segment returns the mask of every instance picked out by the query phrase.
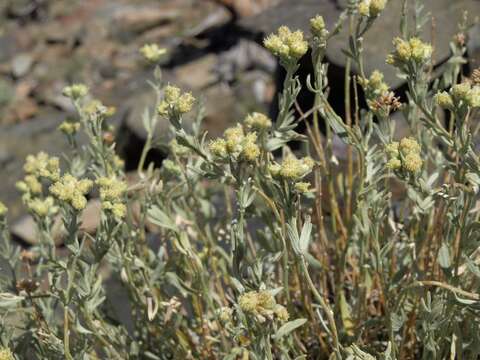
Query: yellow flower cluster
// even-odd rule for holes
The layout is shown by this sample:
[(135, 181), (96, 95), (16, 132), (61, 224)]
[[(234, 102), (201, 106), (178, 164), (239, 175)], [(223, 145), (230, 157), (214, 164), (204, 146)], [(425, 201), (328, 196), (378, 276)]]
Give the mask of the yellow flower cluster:
[(51, 181), (57, 181), (60, 177), (59, 159), (55, 157), (49, 157), (45, 152), (41, 152), (36, 155), (28, 155), (24, 167), (26, 174), (23, 180), (16, 183), (16, 188), (23, 193), (22, 198), (23, 202), (31, 212), (41, 217), (56, 213), (58, 208), (54, 206), (54, 201), (52, 197), (43, 198), (43, 190), (42, 179), (47, 179)]
[(293, 156), (289, 156), (284, 159), (282, 163), (280, 164), (275, 163), (269, 166), (269, 170), (272, 176), (278, 176), (282, 177), (287, 180), (298, 180), (302, 178), (309, 173), (310, 173), (314, 166), (314, 162), (312, 158), (308, 157), (305, 157), (301, 159), (298, 159)]
[(272, 126), (272, 122), (270, 118), (267, 116), (261, 113), (257, 112), (254, 112), (250, 114), (245, 118), (244, 123), (248, 129), (249, 128), (255, 129), (261, 131), (267, 129), (268, 129)]
[(92, 180), (86, 179), (78, 180), (73, 176), (69, 174), (65, 174), (60, 180), (55, 183), (51, 185), (49, 189), (52, 194), (59, 199), (68, 203), (76, 210), (80, 210), (84, 209), (87, 203), (87, 199), (83, 196), (89, 192), (93, 184)]
[(253, 315), (261, 322), (265, 322), (266, 319), (271, 319), (275, 318), (283, 322), (287, 321), (289, 317), (288, 311), (284, 306), (277, 304), (272, 294), (268, 291), (251, 291), (241, 295), (238, 301), (238, 305), (243, 312)]
[(62, 131), (64, 134), (69, 135), (74, 135), (80, 128), (80, 123), (78, 122), (74, 122), (64, 121), (59, 125), (58, 130)]
[(292, 32), (287, 26), (283, 26), (278, 29), (277, 34), (271, 34), (264, 39), (264, 46), (272, 53), (283, 61), (287, 63), (297, 62), (308, 50), (308, 42), (304, 40), (303, 32), (299, 30)]
[(454, 105), (453, 100), (449, 93), (445, 91), (436, 94), (434, 98), (436, 103), (442, 108), (447, 109), (453, 109)]
[(144, 59), (152, 63), (157, 63), (167, 52), (168, 51), (164, 48), (160, 48), (157, 44), (146, 44), (140, 48), (140, 52)]
[(420, 156), (421, 148), (417, 141), (412, 138), (404, 138), (399, 142), (392, 142), (386, 146), (386, 151), (389, 157), (389, 161), (387, 163), (387, 167), (392, 170), (398, 170), (402, 169), (410, 173), (416, 173), (421, 169), (423, 162)]
[(222, 307), (219, 311), (219, 318), (222, 322), (227, 323), (231, 321), (232, 320), (233, 310), (232, 308), (228, 307)]
[(166, 116), (172, 113), (181, 114), (187, 113), (192, 109), (195, 99), (191, 93), (189, 92), (182, 93), (179, 88), (171, 85), (167, 85), (164, 89), (164, 99), (157, 108), (158, 113), (163, 116)]
[(393, 43), (395, 47), (395, 51), (387, 57), (387, 63), (392, 65), (398, 67), (411, 61), (421, 65), (426, 63), (431, 57), (433, 50), (431, 45), (420, 40), (419, 38), (415, 37), (412, 38), (407, 41), (397, 37), (394, 39)]
[(256, 160), (260, 154), (260, 147), (256, 144), (257, 136), (256, 132), (249, 132), (245, 134), (241, 125), (237, 123), (237, 126), (226, 129), (224, 133), (224, 138), (219, 138), (210, 142), (209, 149), (214, 156), (221, 157), (225, 157), (229, 155), (236, 157), (242, 157), (248, 161), (252, 162)]
[(4, 203), (0, 201), (0, 217), (4, 217), (8, 211), (8, 209), (6, 205)]
[(389, 87), (384, 81), (384, 74), (377, 70), (374, 70), (371, 75), (369, 79), (363, 78), (359, 78), (358, 82), (364, 90), (366, 94), (367, 98), (374, 98), (384, 94), (389, 91)]
[(316, 15), (315, 17), (310, 19), (310, 30), (313, 35), (319, 38), (324, 39), (328, 36), (328, 30), (326, 30), (326, 27), (324, 19), (321, 15)]
[(377, 17), (385, 8), (386, 4), (386, 0), (362, 0), (358, 5), (358, 10), (360, 15), (367, 17)]
[(1, 349), (0, 347), (0, 360), (15, 360), (13, 354), (9, 348), (2, 347)]
[(307, 193), (311, 191), (310, 186), (311, 184), (308, 182), (297, 182), (294, 187), (297, 192), (303, 194)]
[(449, 93), (445, 91), (439, 93), (435, 96), (435, 100), (438, 105), (443, 108), (452, 110), (455, 107), (467, 106), (469, 107), (476, 108), (480, 107), (480, 85), (473, 85), (469, 82), (465, 82), (463, 83), (454, 85), (451, 89)]
[(28, 155), (24, 167), (24, 171), (28, 174), (32, 175), (36, 177), (42, 177), (53, 181), (57, 181), (60, 176), (59, 159), (56, 157), (49, 157), (45, 152), (41, 152), (36, 155)]
[(63, 95), (70, 98), (75, 100), (78, 99), (85, 97), (88, 93), (89, 90), (87, 86), (83, 84), (73, 84), (69, 86), (68, 86), (63, 89)]
[(119, 180), (115, 177), (100, 177), (96, 182), (100, 188), (100, 197), (101, 201), (102, 209), (107, 211), (111, 211), (115, 217), (119, 219), (123, 218), (126, 214), (126, 207), (125, 202), (124, 195), (127, 189), (127, 184), (123, 181)]
[(29, 210), (40, 217), (44, 217), (50, 214), (53, 214), (57, 212), (57, 208), (54, 205), (54, 199), (49, 196), (43, 199), (41, 198), (36, 198), (28, 200), (26, 204)]
[(92, 100), (85, 105), (83, 109), (84, 113), (92, 120), (97, 118), (98, 117), (104, 117), (111, 116), (112, 110), (112, 108), (110, 108), (104, 105), (101, 101), (97, 100)]

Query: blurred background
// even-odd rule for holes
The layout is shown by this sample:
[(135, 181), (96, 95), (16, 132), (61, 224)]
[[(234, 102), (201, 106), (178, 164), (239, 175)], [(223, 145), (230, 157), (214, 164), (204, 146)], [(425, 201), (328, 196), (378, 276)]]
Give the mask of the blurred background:
[[(0, 199), (9, 206), (14, 236), (22, 243), (31, 244), (36, 242), (33, 222), (26, 216), (14, 184), (22, 175), (22, 165), (27, 154), (44, 151), (57, 156), (69, 150), (67, 142), (55, 129), (67, 117), (76, 117), (69, 99), (62, 96), (62, 89), (71, 83), (82, 82), (89, 86), (94, 97), (117, 109), (113, 120), (118, 152), (126, 161), (127, 170), (135, 169), (145, 138), (141, 116), (147, 106), (153, 107), (155, 100), (147, 81), (152, 75), (152, 69), (142, 59), (137, 49), (147, 43), (155, 43), (168, 49), (169, 54), (162, 65), (164, 81), (174, 83), (191, 92), (205, 104), (205, 128), (211, 136), (221, 135), (224, 128), (241, 120), (251, 111), (261, 111), (274, 115), (275, 94), (281, 84), (282, 74), (275, 59), (260, 45), (264, 36), (283, 24), (308, 32), (308, 19), (319, 13), (331, 28), (347, 4), (346, 0), (0, 0), (0, 184)], [(480, 0), (425, 0), (426, 10), (433, 14), (435, 21), (428, 25), (425, 37), (436, 45), (434, 66), (442, 66), (449, 57), (449, 41), (465, 41), (468, 51), (467, 73), (480, 65), (480, 31), (475, 17), (480, 13)], [(365, 54), (368, 72), (378, 69), (385, 72), (386, 79), (401, 96), (404, 84), (385, 63), (385, 57), (391, 47), (391, 40), (397, 33), (402, 0), (390, 0), (389, 6), (365, 40)], [(347, 35), (343, 32), (328, 48), (327, 58), (330, 63), (331, 96), (340, 113), (342, 109), (345, 59), (341, 51)], [(464, 38), (459, 37), (458, 23), (462, 21), (464, 9), (469, 15)], [(167, 124), (162, 123), (157, 130), (159, 141), (169, 141), (165, 138)], [(90, 217), (93, 224), (97, 213), (93, 210), (85, 215), (86, 228)], [(307, 109), (310, 99), (306, 93), (300, 99)], [(151, 160), (161, 160), (162, 153), (151, 153)], [(305, 76), (308, 71), (308, 54), (304, 62)]]

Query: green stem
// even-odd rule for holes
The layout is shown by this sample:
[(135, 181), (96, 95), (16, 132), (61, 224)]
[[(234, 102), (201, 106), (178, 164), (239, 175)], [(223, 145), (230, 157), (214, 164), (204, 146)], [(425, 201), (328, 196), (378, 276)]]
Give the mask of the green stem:
[(309, 274), (305, 258), (301, 258), (301, 264), (302, 270), (304, 274), (308, 284), (314, 296), (319, 303), (327, 317), (327, 319), (333, 339), (333, 344), (335, 355), (337, 360), (341, 360), (340, 346), (337, 329), (334, 317), (333, 312), (330, 307), (318, 291)]

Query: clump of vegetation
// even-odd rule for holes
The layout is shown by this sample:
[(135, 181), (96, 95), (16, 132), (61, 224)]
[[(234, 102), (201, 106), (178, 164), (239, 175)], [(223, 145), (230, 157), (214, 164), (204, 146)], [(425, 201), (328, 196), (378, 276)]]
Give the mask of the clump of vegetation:
[[(38, 245), (24, 252), (10, 243), (5, 206), (0, 205), (2, 271), (0, 301), (0, 359), (375, 359), (476, 359), (480, 354), (479, 323), (480, 311), (479, 209), (480, 161), (475, 148), (479, 130), (480, 84), (479, 69), (469, 78), (462, 73), (465, 51), (463, 35), (451, 42), (452, 57), (438, 73), (431, 72), (432, 45), (419, 38), (425, 20), (417, 1), (412, 27), (407, 25), (406, 9), (402, 17), (401, 36), (393, 41), (392, 51), (387, 60), (408, 82), (408, 97), (402, 103), (377, 71), (367, 75), (363, 67), (362, 38), (388, 4), (379, 0), (352, 1), (334, 28), (327, 29), (321, 15), (311, 18), (311, 36), (283, 27), (265, 39), (265, 45), (278, 59), (287, 72), (276, 120), (255, 112), (216, 139), (208, 140), (201, 130), (203, 109), (191, 94), (163, 81), (157, 66), (151, 84), (158, 97), (153, 111), (147, 109), (143, 119), (148, 135), (135, 182), (127, 182), (122, 162), (115, 153), (108, 120), (113, 110), (90, 98), (88, 87), (77, 83), (64, 90), (78, 111), (78, 121), (59, 125), (73, 150), (63, 166), (58, 158), (41, 153), (27, 157), (25, 178), (17, 184), (25, 204), (38, 226)], [(342, 119), (329, 104), (325, 49), (345, 21), (349, 24), (350, 36), (345, 52), (350, 65), (356, 65), (359, 75), (345, 85), (347, 94), (355, 94), (355, 102), (345, 99), (346, 119)], [(316, 101), (309, 112), (298, 114), (294, 111), (301, 84), (297, 76), (298, 62), (310, 48), (314, 70), (306, 82)], [(170, 121), (172, 136), (169, 155), (159, 170), (144, 162), (155, 143), (154, 130), (158, 121)], [(91, 197), (100, 196), (101, 214), (95, 236), (81, 231), (81, 214)], [(128, 300), (129, 322), (114, 312), (108, 284), (116, 280)], [(401, 110), (412, 133), (408, 138), (396, 139), (391, 112)], [(348, 159), (340, 165), (331, 146), (336, 135), (347, 144)], [(150, 44), (140, 50), (148, 62), (157, 63), (165, 51)], [(53, 233), (60, 222), (66, 251), (58, 252)], [(290, 151), (288, 145), (293, 139), (305, 142), (304, 153)], [(196, 118), (191, 132), (182, 126), (186, 113)], [(307, 135), (296, 133), (297, 124), (306, 121)], [(364, 94), (367, 109), (358, 108), (360, 93)], [(89, 140), (82, 144), (76, 137), (82, 131)], [(320, 132), (320, 121), (326, 125), (326, 136)]]

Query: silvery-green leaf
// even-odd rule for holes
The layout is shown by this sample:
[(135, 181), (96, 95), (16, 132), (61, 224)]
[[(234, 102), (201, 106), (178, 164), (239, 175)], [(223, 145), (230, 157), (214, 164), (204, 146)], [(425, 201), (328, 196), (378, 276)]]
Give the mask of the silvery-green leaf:
[(168, 215), (157, 206), (153, 206), (148, 212), (148, 218), (152, 223), (161, 227), (175, 231), (179, 230), (178, 229), (173, 220), (168, 217)]
[(8, 307), (13, 306), (22, 301), (26, 298), (22, 296), (18, 296), (10, 293), (0, 293), (0, 308)]
[(441, 267), (447, 269), (445, 268), (449, 268), (451, 265), (450, 252), (449, 248), (447, 244), (443, 243), (440, 248), (438, 255), (438, 261)]
[(275, 339), (279, 339), (289, 334), (293, 331), (307, 322), (307, 319), (303, 318), (302, 318), (291, 321), (290, 321), (281, 326), (277, 331), (274, 336)]
[(309, 216), (306, 219), (300, 235), (299, 243), (300, 249), (303, 254), (307, 251), (310, 240), (312, 228), (312, 224)]

